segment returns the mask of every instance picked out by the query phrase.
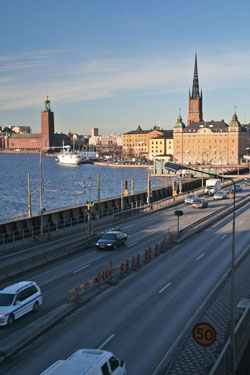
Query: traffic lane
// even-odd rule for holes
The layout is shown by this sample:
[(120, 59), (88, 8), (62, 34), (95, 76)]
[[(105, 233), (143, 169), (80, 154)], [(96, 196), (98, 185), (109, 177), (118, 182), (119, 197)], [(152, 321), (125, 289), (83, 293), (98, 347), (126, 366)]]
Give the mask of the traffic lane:
[[(140, 239), (137, 234), (137, 239), (130, 248), (123, 252), (118, 251), (110, 255), (109, 254), (103, 254), (100, 258), (100, 254), (94, 254), (94, 252), (89, 252), (87, 255), (87, 260), (84, 255), (84, 263), (77, 260), (77, 268), (70, 270), (70, 266), (67, 261), (62, 265), (51, 268), (50, 272), (42, 272), (38, 274), (34, 273), (28, 278), (37, 282), (42, 287), (44, 298), (44, 302), (42, 310), (34, 316), (30, 314), (15, 323), (15, 327), (9, 327), (4, 332), (3, 336), (7, 337), (18, 329), (22, 328), (32, 320), (45, 314), (57, 306), (66, 301), (67, 295), (67, 291), (74, 288), (78, 285), (88, 281), (97, 276), (98, 273), (110, 267), (110, 262), (112, 262), (113, 266), (125, 261), (125, 257), (130, 257), (136, 254), (134, 245), (136, 245), (138, 241), (141, 244), (136, 246), (136, 250), (140, 252), (149, 246), (153, 247), (156, 242), (159, 242), (158, 234), (162, 231), (164, 234), (165, 225), (162, 219), (165, 215), (162, 212), (157, 216), (158, 222), (154, 221), (152, 226), (152, 220), (148, 221), (148, 229), (144, 229), (142, 232), (142, 236)], [(186, 216), (182, 221), (185, 227), (190, 223), (186, 222)], [(72, 261), (75, 268), (75, 260)], [(191, 209), (187, 206), (187, 210)], [(168, 224), (172, 224), (168, 220)], [(95, 264), (98, 268), (94, 267)], [(77, 273), (79, 275), (73, 275)]]
[[(217, 260), (213, 258), (210, 266), (204, 261), (202, 267), (194, 267), (194, 259), (197, 255), (198, 244), (190, 244), (185, 249), (187, 254), (193, 254), (193, 258), (185, 272), (185, 277), (180, 277), (180, 281), (174, 283), (161, 293), (159, 288), (162, 281), (166, 282), (166, 271), (170, 272), (169, 276), (172, 277), (173, 265), (158, 259), (157, 264), (161, 269), (150, 269), (153, 263), (140, 271), (140, 278), (128, 279), (110, 294), (106, 302), (104, 296), (100, 297), (97, 303), (90, 304), (70, 317), (41, 339), (30, 347), (33, 354), (28, 364), (26, 358), (16, 357), (20, 374), (32, 373), (31, 369), (37, 369), (37, 374), (56, 360), (60, 358), (66, 358), (77, 349), (83, 347), (102, 347), (108, 350), (112, 350), (121, 358), (125, 360), (129, 369), (128, 373), (151, 375), (165, 353), (184, 326), (185, 322), (193, 313), (200, 304), (200, 299), (207, 295), (216, 281), (217, 273), (221, 276)], [(205, 233), (199, 241), (201, 246), (211, 240), (211, 233)], [(183, 248), (179, 247), (178, 251), (171, 254), (175, 256), (179, 252), (179, 261), (184, 260)], [(215, 251), (215, 243), (210, 243), (211, 252), (218, 255), (221, 251)], [(222, 264), (224, 273), (225, 259), (222, 255), (219, 264)], [(5, 374), (14, 374), (12, 366)], [(180, 275), (180, 269), (175, 273)], [(216, 244), (219, 239), (214, 238)], [(165, 256), (169, 260), (171, 256)], [(227, 254), (227, 243), (225, 249)], [(166, 270), (167, 263), (169, 266)]]
[[(111, 260), (113, 265), (117, 265), (125, 261), (124, 256), (129, 257), (136, 254), (132, 245), (129, 252), (127, 248), (125, 253), (117, 252), (111, 255), (106, 254), (102, 256), (103, 263), (100, 262), (100, 254), (98, 259), (94, 261), (97, 256), (95, 255), (93, 260), (93, 254), (91, 251), (87, 256), (91, 255), (92, 259), (85, 259), (81, 264), (77, 258), (77, 268), (69, 271), (70, 266), (67, 262), (60, 266), (61, 272), (57, 268), (52, 268), (49, 275), (48, 271), (39, 275), (33, 275), (29, 278), (36, 281), (42, 287), (44, 298), (44, 302), (42, 310), (35, 316), (36, 318), (47, 313), (60, 304), (65, 302), (67, 293), (67, 291), (74, 288), (78, 285), (90, 280), (105, 269), (109, 268)], [(158, 222), (154, 221), (152, 226), (152, 220), (148, 221), (148, 229), (144, 229), (142, 238), (137, 238), (143, 247), (143, 241), (144, 239), (146, 249), (147, 245), (153, 247), (155, 243), (159, 241), (158, 235), (161, 230), (164, 232), (165, 226), (162, 219), (165, 215), (165, 212), (162, 212), (157, 216)], [(4, 338), (17, 330), (21, 328), (34, 319), (34, 316), (28, 315), (26, 317), (15, 323), (15, 327), (9, 327), (4, 333)], [(182, 221), (185, 226), (190, 224), (186, 222), (186, 216)], [(137, 249), (140, 253), (143, 249), (137, 245)], [(92, 266), (98, 262), (98, 269)], [(79, 277), (73, 277), (75, 273), (78, 273)], [(155, 227), (155, 236), (150, 232), (154, 232)], [(86, 268), (89, 268), (88, 273), (86, 273)], [(163, 229), (159, 226), (163, 223)], [(148, 231), (148, 236), (144, 235)], [(189, 210), (190, 206), (185, 209)], [(73, 262), (75, 267), (75, 259)], [(137, 241), (132, 244), (137, 244)]]

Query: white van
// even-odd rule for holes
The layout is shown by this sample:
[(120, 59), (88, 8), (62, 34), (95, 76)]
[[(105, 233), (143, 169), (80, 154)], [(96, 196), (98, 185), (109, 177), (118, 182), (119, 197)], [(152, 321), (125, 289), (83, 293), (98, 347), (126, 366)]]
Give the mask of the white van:
[(42, 295), (41, 291), (39, 287), (35, 282), (31, 281), (22, 281), (17, 283), (0, 290), (0, 326), (8, 325), (12, 325), (15, 320), (31, 311), (37, 312), (39, 309), (39, 307), (42, 303)]
[(115, 357), (113, 353), (107, 351), (96, 349), (80, 349), (72, 354), (68, 359), (64, 360), (58, 360), (48, 368), (39, 375), (126, 375), (126, 370), (125, 366), (124, 361), (120, 360)]
[(211, 195), (215, 194), (218, 190), (221, 190), (221, 180), (219, 179), (213, 178), (215, 179), (210, 179), (206, 180), (206, 184), (205, 191), (206, 194)]

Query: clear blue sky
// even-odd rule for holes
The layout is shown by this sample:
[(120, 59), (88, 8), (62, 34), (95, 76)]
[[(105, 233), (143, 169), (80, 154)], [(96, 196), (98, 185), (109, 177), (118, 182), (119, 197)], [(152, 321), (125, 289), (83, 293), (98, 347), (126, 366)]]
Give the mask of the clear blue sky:
[(11, 0), (1, 2), (0, 22), (1, 26), (0, 43), (0, 125), (30, 125), (33, 132), (40, 132), (40, 113), (43, 109), (45, 96), (49, 95), (54, 113), (56, 131), (70, 131), (89, 135), (92, 127), (98, 127), (102, 135), (113, 132), (122, 133), (134, 129), (140, 124), (143, 129), (149, 129), (156, 124), (166, 129), (172, 128), (181, 107), (183, 120), (187, 123), (188, 91), (192, 84), (195, 50), (198, 54), (199, 83), (203, 91), (203, 108), (205, 120), (224, 120), (229, 123), (236, 105), (239, 119), (242, 123), (250, 122), (250, 29), (249, 24), (250, 4), (249, 0), (211, 0), (207, 1), (187, 0), (172, 1), (168, 0), (45, 0)]

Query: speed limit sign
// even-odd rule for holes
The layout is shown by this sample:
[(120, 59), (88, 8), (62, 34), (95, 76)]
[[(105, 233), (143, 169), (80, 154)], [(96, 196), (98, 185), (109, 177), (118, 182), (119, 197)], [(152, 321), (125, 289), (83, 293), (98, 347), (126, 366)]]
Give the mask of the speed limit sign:
[(216, 338), (216, 332), (213, 326), (208, 323), (204, 322), (199, 322), (193, 327), (192, 332), (193, 337), (196, 342), (200, 345), (205, 346), (209, 346), (213, 344), (215, 342)]

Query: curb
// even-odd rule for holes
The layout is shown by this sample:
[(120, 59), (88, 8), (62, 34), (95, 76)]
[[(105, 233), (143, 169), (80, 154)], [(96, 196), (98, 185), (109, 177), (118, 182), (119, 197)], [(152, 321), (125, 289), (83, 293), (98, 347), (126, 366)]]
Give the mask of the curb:
[(60, 320), (71, 313), (75, 308), (73, 304), (64, 303), (66, 304), (61, 305), (55, 309), (44, 316), (36, 320), (35, 322), (28, 325), (17, 332), (11, 335), (7, 338), (0, 341), (0, 363), (1, 363), (8, 358), (21, 349), (26, 345), (43, 333)]

